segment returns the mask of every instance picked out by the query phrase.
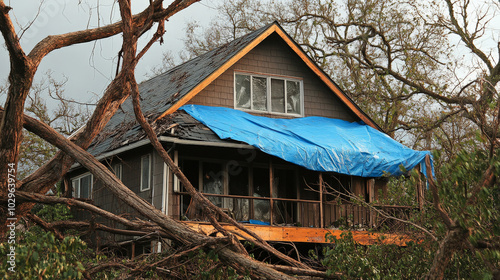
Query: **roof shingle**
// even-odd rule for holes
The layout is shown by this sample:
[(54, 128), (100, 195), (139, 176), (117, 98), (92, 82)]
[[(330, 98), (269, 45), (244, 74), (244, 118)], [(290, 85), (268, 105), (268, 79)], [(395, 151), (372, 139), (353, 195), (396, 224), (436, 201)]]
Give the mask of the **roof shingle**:
[[(177, 66), (162, 74), (143, 82), (139, 85), (139, 89), (141, 96), (141, 108), (146, 118), (153, 121), (186, 95), (195, 87), (203, 81), (226, 62), (238, 53), (246, 46), (269, 28), (273, 24), (269, 24), (259, 29), (222, 46)], [(91, 145), (88, 150), (92, 155), (96, 156), (142, 139), (146, 137), (140, 126), (135, 119), (131, 98), (129, 97), (122, 105)]]

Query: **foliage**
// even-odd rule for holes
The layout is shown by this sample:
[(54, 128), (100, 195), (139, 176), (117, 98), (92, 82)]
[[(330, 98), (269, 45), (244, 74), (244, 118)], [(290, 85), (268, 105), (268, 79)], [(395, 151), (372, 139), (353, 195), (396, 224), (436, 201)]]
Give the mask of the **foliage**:
[[(499, 179), (500, 171), (499, 151), (492, 155), (489, 151), (478, 149), (473, 152), (460, 152), (455, 159), (448, 164), (444, 165), (441, 172), (438, 176), (440, 180), (440, 196), (443, 206), (450, 216), (460, 227), (469, 229), (470, 233), (469, 239), (475, 247), (479, 241), (493, 241), (500, 236), (500, 185), (498, 180), (490, 187), (481, 186), (483, 180), (482, 175), (491, 163), (494, 169), (494, 175)], [(500, 267), (500, 250), (496, 249), (485, 249), (479, 252), (483, 258)], [(480, 190), (474, 197), (475, 203), (470, 203), (474, 190), (479, 184)]]
[(57, 150), (57, 149), (36, 135), (23, 129), (24, 138), (23, 136), (23, 144), (21, 147), (19, 166), (17, 177), (20, 179), (24, 178), (41, 166), (48, 160), (54, 156)]
[(419, 175), (414, 169), (410, 174), (410, 176), (404, 175), (397, 177), (389, 177), (387, 185), (387, 192), (385, 195), (380, 189), (379, 197), (381, 198), (379, 202), (380, 204), (389, 205), (399, 205), (416, 207), (419, 205), (415, 199), (417, 180), (419, 179)]
[[(52, 232), (45, 232), (34, 234), (28, 231), (20, 237), (16, 244), (16, 269), (15, 273), (8, 271), (6, 265), (0, 266), (0, 274), (6, 275), (7, 279), (83, 279), (83, 275), (84, 267), (78, 256), (80, 252), (86, 248), (86, 244), (77, 237), (71, 236), (67, 236), (61, 241), (57, 240)], [(8, 254), (10, 244), (2, 243), (0, 246), (0, 254), (2, 258)], [(5, 260), (1, 262), (5, 265)]]
[[(342, 233), (340, 240), (330, 234), (326, 235), (327, 240), (332, 243), (330, 247), (325, 248), (321, 262), (327, 269), (327, 272), (330, 276), (337, 272), (341, 273), (341, 279), (419, 279), (427, 273), (432, 263), (437, 245), (436, 243), (426, 243), (418, 244), (411, 242), (405, 247), (399, 247), (395, 245), (389, 245), (379, 244), (368, 246), (363, 246), (356, 243), (353, 238), (352, 233)], [(446, 272), (445, 279), (478, 279), (477, 276), (486, 276), (490, 275), (476, 255), (467, 250), (464, 250), (458, 254), (453, 259)]]
[[(71, 210), (69, 206), (64, 204), (57, 204), (53, 205), (43, 204), (37, 204), (32, 210), (31, 212), (39, 217), (43, 220), (50, 223), (50, 222), (68, 220), (72, 218)], [(61, 196), (61, 192), (58, 192), (57, 196)]]

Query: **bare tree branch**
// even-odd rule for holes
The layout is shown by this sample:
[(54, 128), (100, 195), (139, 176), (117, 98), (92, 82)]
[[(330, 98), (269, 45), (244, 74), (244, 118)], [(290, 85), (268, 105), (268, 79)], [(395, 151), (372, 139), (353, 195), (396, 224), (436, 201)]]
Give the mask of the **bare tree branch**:
[(428, 181), (431, 191), (432, 191), (434, 207), (438, 212), (448, 229), (455, 227), (455, 222), (450, 218), (448, 213), (443, 209), (439, 198), (438, 187), (434, 181), (434, 177), (432, 173), (432, 168), (431, 164), (430, 157), (429, 155), (426, 155), (425, 160), (427, 176)]

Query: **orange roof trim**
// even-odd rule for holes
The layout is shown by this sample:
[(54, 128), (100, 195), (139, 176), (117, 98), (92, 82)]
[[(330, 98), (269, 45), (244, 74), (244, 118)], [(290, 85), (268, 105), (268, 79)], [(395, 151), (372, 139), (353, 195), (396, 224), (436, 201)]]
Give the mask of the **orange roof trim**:
[(195, 87), (187, 94), (156, 119), (160, 119), (176, 111), (195, 96), (227, 70), (269, 36), (274, 33), (278, 34), (285, 42), (302, 60), (335, 94), (343, 103), (347, 106), (365, 123), (378, 130), (382, 131), (382, 129), (357, 106), (346, 94), (341, 91), (324, 71), (311, 59), (307, 55), (286, 33), (279, 25), (278, 23), (274, 23), (264, 32), (248, 44), (239, 52), (231, 58), (204, 80)]

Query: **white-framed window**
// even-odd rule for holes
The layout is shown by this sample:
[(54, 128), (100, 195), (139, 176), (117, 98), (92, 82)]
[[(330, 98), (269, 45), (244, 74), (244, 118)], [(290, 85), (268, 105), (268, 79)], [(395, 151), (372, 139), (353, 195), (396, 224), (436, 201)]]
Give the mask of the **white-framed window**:
[(236, 109), (277, 114), (303, 116), (303, 81), (295, 78), (267, 75), (245, 73), (235, 72), (234, 77), (234, 106)]
[(91, 173), (86, 173), (84, 174), (79, 176), (72, 179), (73, 197), (78, 198), (86, 198), (88, 199), (92, 197), (93, 177)]
[(141, 157), (141, 174), (140, 189), (141, 191), (145, 191), (150, 189), (151, 173), (151, 154), (148, 154)]
[(117, 164), (113, 164), (112, 167), (114, 173), (116, 177), (120, 180), (122, 180), (122, 164), (120, 163), (115, 163)]

